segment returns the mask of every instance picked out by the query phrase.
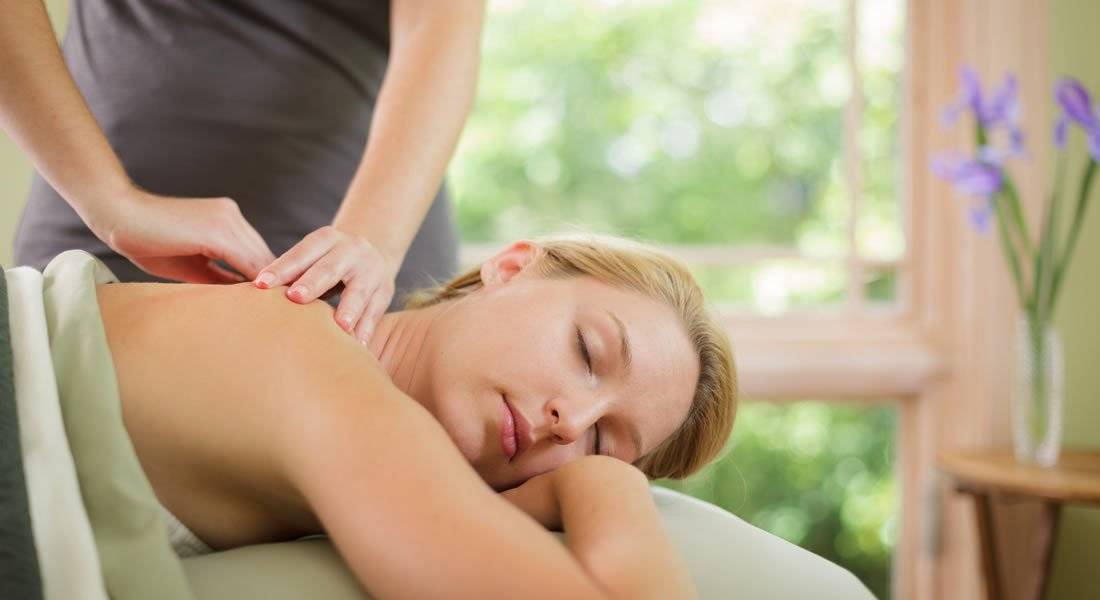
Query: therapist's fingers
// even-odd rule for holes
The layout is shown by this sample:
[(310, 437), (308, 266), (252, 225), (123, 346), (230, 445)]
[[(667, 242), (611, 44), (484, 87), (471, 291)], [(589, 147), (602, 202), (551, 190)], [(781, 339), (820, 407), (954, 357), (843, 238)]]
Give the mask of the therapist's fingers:
[(120, 200), (118, 209), (100, 216), (104, 220), (97, 225), (95, 232), (116, 252), (124, 256), (145, 272), (167, 279), (197, 283), (219, 283), (240, 281), (239, 277), (214, 264), (219, 259), (237, 271), (251, 275), (270, 262), (272, 255), (266, 245), (244, 217), (235, 201), (227, 197), (205, 198), (180, 198), (154, 195), (139, 189), (133, 189), (127, 200)]
[(357, 277), (346, 283), (344, 289), (341, 293), (339, 303), (333, 317), (341, 328), (350, 334), (354, 334), (355, 329), (366, 309), (374, 288), (369, 286), (373, 283), (366, 277)]
[(293, 282), (287, 292), (287, 296), (293, 300), (302, 303), (308, 303), (321, 296), (326, 292), (342, 282), (348, 285), (352, 280), (355, 274), (353, 270), (355, 256), (345, 248), (343, 244), (338, 243), (306, 269), (304, 273)]
[(383, 288), (386, 286), (379, 286), (371, 295), (369, 302), (362, 315), (356, 327), (355, 336), (362, 344), (366, 345), (370, 340), (374, 332), (378, 322), (384, 313), (392, 298), (393, 291), (391, 287), (388, 293)]
[[(268, 288), (286, 285), (297, 280), (319, 260), (331, 250), (336, 241), (333, 236), (326, 234), (323, 228), (309, 234), (294, 246), (261, 270), (255, 281), (256, 285), (261, 288)], [(320, 290), (312, 296), (314, 298), (328, 290)]]
[(214, 261), (207, 261), (206, 270), (212, 274), (214, 279), (211, 283), (239, 283), (244, 282), (246, 278), (238, 274), (224, 268), (219, 265)]
[(237, 235), (243, 247), (247, 248), (251, 259), (245, 272), (238, 268), (248, 279), (255, 279), (263, 269), (274, 262), (276, 258), (266, 242), (255, 228), (249, 223), (242, 219), (238, 228)]
[(236, 281), (250, 280), (255, 278), (265, 266), (271, 263), (275, 259), (265, 244), (259, 245), (242, 233), (235, 232), (223, 237), (226, 238), (208, 246), (213, 250), (207, 253), (210, 257), (222, 260), (245, 277), (236, 277)]
[(205, 233), (206, 240), (198, 240), (204, 249), (202, 253), (211, 258), (222, 260), (249, 279), (254, 278), (264, 266), (268, 265), (274, 258), (265, 242), (243, 215), (237, 203), (230, 198), (214, 198), (210, 204), (209, 227), (195, 227), (197, 231)]
[[(258, 273), (268, 263), (267, 258), (271, 253), (261, 239), (259, 244), (246, 235), (245, 230), (255, 231), (241, 213), (241, 209), (231, 197), (191, 199), (185, 204), (176, 203), (177, 213), (174, 226), (185, 237), (192, 236), (200, 254), (210, 259), (223, 261), (250, 279)], [(240, 277), (233, 275), (235, 281), (241, 281)], [(229, 272), (219, 267), (220, 271)]]
[(211, 284), (238, 283), (243, 281), (241, 277), (217, 265), (215, 261), (203, 255), (193, 255), (180, 257), (142, 258), (139, 266), (147, 271), (168, 279), (192, 283)]

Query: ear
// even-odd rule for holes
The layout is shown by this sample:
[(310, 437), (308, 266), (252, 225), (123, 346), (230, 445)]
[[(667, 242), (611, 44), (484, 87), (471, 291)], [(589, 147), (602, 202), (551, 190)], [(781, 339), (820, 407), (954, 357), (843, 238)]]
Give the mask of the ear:
[(526, 240), (520, 240), (510, 244), (483, 263), (480, 271), (483, 288), (495, 288), (509, 281), (537, 259), (542, 249), (534, 242)]

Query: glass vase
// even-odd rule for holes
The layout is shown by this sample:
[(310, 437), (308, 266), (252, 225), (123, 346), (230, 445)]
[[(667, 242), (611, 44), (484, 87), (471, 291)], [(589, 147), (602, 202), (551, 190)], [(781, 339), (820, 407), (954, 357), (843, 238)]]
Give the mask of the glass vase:
[(1055, 327), (1050, 322), (1040, 323), (1033, 317), (1026, 316), (1018, 320), (1016, 342), (1017, 361), (1011, 415), (1014, 440), (1014, 453), (1019, 462), (1048, 467), (1054, 466), (1057, 462), (1061, 444), (1063, 427), (1062, 416), (1064, 369), (1061, 337)]

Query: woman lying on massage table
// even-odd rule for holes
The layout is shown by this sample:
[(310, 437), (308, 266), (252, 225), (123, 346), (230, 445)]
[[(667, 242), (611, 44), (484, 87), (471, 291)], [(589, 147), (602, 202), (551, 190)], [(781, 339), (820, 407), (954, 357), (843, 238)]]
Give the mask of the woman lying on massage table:
[[(386, 315), (366, 348), (336, 325), (330, 305), (319, 301), (303, 306), (286, 301), (284, 290), (261, 290), (248, 283), (230, 286), (126, 283), (97, 286), (97, 296), (117, 374), (125, 424), (138, 456), (160, 502), (209, 550), (291, 539), (326, 532), (368, 592), (379, 598), (469, 597), (670, 598), (693, 596), (692, 582), (662, 529), (645, 477), (684, 477), (712, 459), (724, 444), (734, 420), (736, 385), (729, 342), (704, 305), (698, 285), (681, 265), (642, 245), (612, 238), (585, 236), (512, 243), (472, 272), (411, 300), (407, 310)], [(565, 529), (565, 546), (543, 529)]]

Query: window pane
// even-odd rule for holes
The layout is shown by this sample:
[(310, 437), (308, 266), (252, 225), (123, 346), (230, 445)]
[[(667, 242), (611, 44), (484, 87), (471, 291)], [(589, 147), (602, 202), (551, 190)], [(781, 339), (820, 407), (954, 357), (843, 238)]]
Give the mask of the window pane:
[(865, 292), (865, 296), (870, 302), (887, 304), (897, 300), (898, 291), (897, 272), (894, 268), (885, 270), (869, 270), (866, 274), (866, 278), (864, 282)]
[(843, 302), (849, 273), (843, 263), (811, 262), (795, 260), (762, 260), (753, 264), (728, 267), (722, 266), (691, 267), (692, 271), (703, 288), (708, 301), (730, 308), (750, 311), (765, 315), (778, 314), (794, 309), (816, 307)]
[(757, 526), (848, 568), (882, 600), (890, 597), (890, 569), (896, 534), (899, 489), (894, 472), (895, 409), (891, 405), (862, 406), (839, 406), (832, 402), (805, 401), (792, 403), (747, 402), (741, 406), (728, 454), (689, 480), (681, 482), (663, 481), (659, 483), (716, 504)]
[(864, 105), (860, 134), (860, 152), (863, 172), (862, 209), (857, 235), (860, 254), (867, 259), (895, 260), (903, 256), (905, 243), (901, 227), (899, 192), (900, 147), (899, 132), (899, 105), (904, 57), (904, 0), (873, 0), (861, 2), (859, 10), (858, 62), (861, 73)]
[(726, 0), (673, 0), (649, 2), (511, 0), (492, 2), (486, 27), (479, 97), (452, 167), (451, 178), (464, 240), (501, 242), (560, 228), (564, 223), (670, 243), (782, 244), (831, 255), (846, 254), (848, 202), (841, 169), (842, 115), (851, 85), (846, 65), (846, 0), (779, 0), (755, 3)]

